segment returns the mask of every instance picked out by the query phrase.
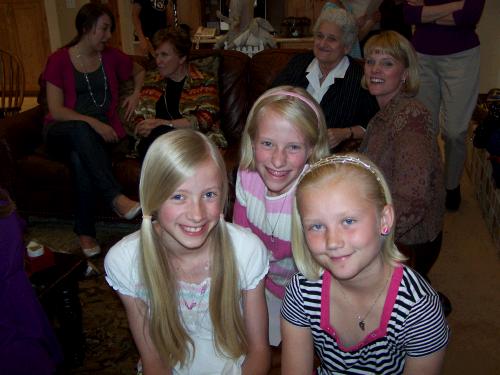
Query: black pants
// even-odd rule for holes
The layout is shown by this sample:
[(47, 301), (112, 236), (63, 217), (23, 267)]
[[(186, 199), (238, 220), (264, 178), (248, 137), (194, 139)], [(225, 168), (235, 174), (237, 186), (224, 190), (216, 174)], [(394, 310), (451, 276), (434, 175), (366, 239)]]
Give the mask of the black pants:
[(424, 243), (408, 245), (409, 244), (397, 244), (401, 251), (409, 258), (408, 265), (409, 265), (428, 280), (427, 274), (430, 270), (438, 258), (441, 250), (442, 242), (442, 232), (440, 232), (434, 241), (429, 241)]
[(95, 210), (96, 194), (102, 196), (107, 204), (112, 205), (113, 201), (121, 192), (121, 188), (112, 173), (111, 163), (108, 153), (108, 145), (101, 136), (90, 127), (86, 122), (78, 121), (68, 121), (55, 123), (49, 126), (45, 137), (50, 155), (69, 163), (73, 178), (75, 191), (75, 223), (74, 230), (77, 235), (84, 235), (95, 237)]

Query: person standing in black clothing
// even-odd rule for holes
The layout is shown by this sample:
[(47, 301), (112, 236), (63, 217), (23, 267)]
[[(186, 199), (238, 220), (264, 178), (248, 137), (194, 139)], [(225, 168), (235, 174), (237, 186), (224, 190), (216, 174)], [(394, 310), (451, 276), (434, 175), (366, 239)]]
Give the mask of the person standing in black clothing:
[(136, 34), (139, 40), (140, 51), (144, 55), (153, 54), (154, 50), (151, 43), (152, 38), (157, 31), (165, 28), (169, 25), (173, 25), (173, 19), (171, 9), (172, 2), (165, 0), (134, 0), (132, 7), (132, 18)]

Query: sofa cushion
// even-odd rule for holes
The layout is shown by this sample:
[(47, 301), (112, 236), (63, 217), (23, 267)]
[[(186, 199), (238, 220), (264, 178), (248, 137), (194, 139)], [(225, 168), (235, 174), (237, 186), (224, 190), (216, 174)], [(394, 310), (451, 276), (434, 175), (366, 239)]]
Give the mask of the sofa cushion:
[(138, 192), (140, 175), (141, 166), (139, 160), (135, 158), (121, 158), (114, 160), (112, 170), (113, 170), (113, 174), (118, 182), (122, 187), (122, 193), (123, 193), (132, 199), (138, 200), (139, 196)]
[(71, 179), (70, 172), (66, 165), (62, 162), (50, 159), (43, 155), (39, 154), (30, 154), (18, 160), (17, 165), (18, 173), (24, 176), (23, 184), (32, 189), (43, 189), (47, 187), (53, 187), (56, 183), (65, 186), (71, 186)]
[(36, 153), (27, 155), (16, 161), (16, 167), (15, 194), (17, 207), (21, 212), (26, 211), (37, 214), (41, 214), (52, 211), (69, 214), (73, 211), (73, 205), (72, 198), (73, 194), (71, 174), (69, 168), (62, 162), (49, 159), (42, 153), (38, 152)]
[(197, 50), (192, 52), (193, 57), (213, 54), (218, 53), (221, 59), (219, 70), (219, 88), (221, 128), (230, 147), (238, 147), (240, 138), (245, 124), (249, 108), (248, 105), (248, 65), (251, 59), (246, 55), (237, 51), (226, 50), (222, 51), (202, 50)]
[(272, 83), (279, 73), (285, 68), (289, 61), (295, 54), (304, 52), (307, 50), (297, 49), (266, 49), (253, 56), (249, 69), (249, 76), (252, 77), (252, 82), (250, 86), (249, 102), (253, 104), (258, 97), (265, 91), (270, 88)]

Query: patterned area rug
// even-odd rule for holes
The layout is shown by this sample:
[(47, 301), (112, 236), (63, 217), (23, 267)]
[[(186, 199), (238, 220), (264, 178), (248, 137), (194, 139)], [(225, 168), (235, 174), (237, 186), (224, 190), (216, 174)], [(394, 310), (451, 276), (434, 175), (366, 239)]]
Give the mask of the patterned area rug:
[[(86, 345), (84, 363), (82, 367), (71, 369), (66, 373), (79, 375), (88, 374), (135, 374), (135, 366), (139, 357), (129, 330), (125, 312), (123, 307), (115, 292), (109, 287), (105, 280), (103, 262), (107, 250), (124, 236), (138, 229), (138, 225), (118, 223), (97, 223), (97, 238), (101, 246), (103, 253), (90, 261), (98, 273), (85, 278), (80, 283), (80, 298), (82, 306), (84, 331)], [(29, 240), (34, 240), (47, 246), (56, 251), (70, 253), (81, 254), (76, 237), (72, 230), (72, 223), (68, 221), (52, 221), (43, 219), (30, 219), (25, 238)]]

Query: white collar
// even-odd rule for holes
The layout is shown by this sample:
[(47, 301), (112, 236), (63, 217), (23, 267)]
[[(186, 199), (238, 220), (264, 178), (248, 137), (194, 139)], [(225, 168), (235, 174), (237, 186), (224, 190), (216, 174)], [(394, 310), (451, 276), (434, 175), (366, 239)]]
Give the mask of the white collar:
[[(327, 76), (323, 82), (323, 85), (329, 86), (333, 84), (336, 78), (344, 78), (347, 70), (350, 64), (348, 56), (344, 56), (336, 66), (329, 72)], [(319, 82), (320, 78), (322, 75), (317, 58), (314, 58), (307, 68), (306, 70), (308, 79), (312, 84), (312, 80)], [(312, 78), (315, 77), (316, 79)]]
[(321, 103), (323, 97), (328, 90), (330, 86), (334, 84), (336, 78), (344, 78), (347, 70), (350, 64), (349, 58), (345, 55), (340, 61), (335, 68), (330, 71), (325, 79), (321, 85), (320, 82), (320, 78), (322, 74), (320, 70), (319, 63), (315, 57), (306, 69), (307, 74), (306, 77), (309, 83), (307, 87), (307, 91), (311, 94), (318, 103)]

